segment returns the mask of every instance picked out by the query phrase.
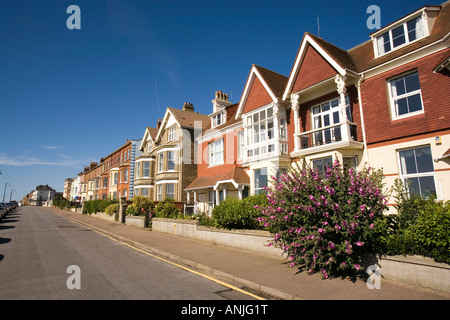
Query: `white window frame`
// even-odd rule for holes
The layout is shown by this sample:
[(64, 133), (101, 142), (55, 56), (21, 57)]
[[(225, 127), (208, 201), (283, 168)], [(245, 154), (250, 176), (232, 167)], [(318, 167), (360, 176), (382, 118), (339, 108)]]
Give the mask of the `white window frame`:
[[(175, 187), (175, 183), (167, 183), (166, 186), (166, 196), (165, 198), (171, 199), (175, 200), (175, 191), (176, 193)], [(173, 188), (173, 193), (169, 193), (169, 186), (172, 186)], [(169, 197), (169, 194), (173, 195), (173, 197)]]
[[(391, 112), (391, 118), (394, 120), (400, 119), (424, 113), (424, 107), (422, 95), (421, 91), (420, 80), (418, 70), (407, 72), (388, 79), (388, 84), (389, 101)], [(399, 96), (394, 97), (393, 82), (401, 78), (404, 78), (412, 74), (416, 74), (419, 82), (419, 89), (411, 92), (408, 92)], [(419, 94), (421, 103), (422, 109), (417, 111), (411, 112), (401, 115), (397, 115), (397, 110), (396, 101), (402, 99), (412, 96), (418, 94)], [(406, 90), (406, 84), (405, 87)]]
[[(263, 168), (258, 168), (253, 170), (254, 182), (254, 193), (257, 194), (265, 193), (267, 191), (263, 188), (266, 187), (267, 187), (269, 183), (269, 168), (265, 167), (261, 167)], [(256, 171), (266, 170), (266, 185), (263, 185), (257, 181), (256, 176)]]
[(238, 132), (238, 152), (238, 159), (242, 159), (244, 155), (245, 141), (244, 135), (244, 131), (242, 130)]
[[(412, 147), (408, 148), (400, 149), (397, 150), (397, 154), (399, 166), (399, 174), (401, 179), (407, 188), (408, 189), (407, 183), (407, 179), (418, 178), (431, 177), (433, 178), (434, 188), (436, 194), (436, 198), (438, 196), (438, 192), (437, 187), (435, 176), (435, 170), (433, 161), (432, 150), (430, 145), (420, 145)], [(400, 154), (402, 151), (406, 151), (410, 150), (410, 151), (422, 148), (425, 148), (423, 147), (428, 147), (430, 151), (431, 162), (432, 168), (433, 166), (433, 171), (432, 171), (413, 173), (407, 174), (409, 173), (404, 173), (404, 169), (407, 170), (405, 169), (402, 163), (402, 159)], [(420, 196), (423, 196), (421, 190), (420, 192)], [(417, 164), (417, 159), (415, 156), (415, 158)], [(420, 185), (419, 183), (419, 187), (420, 189)], [(409, 194), (409, 189), (408, 192)]]
[(162, 184), (158, 184), (156, 185), (157, 197), (157, 201), (161, 201), (163, 200), (162, 197)]
[(168, 141), (172, 141), (175, 140), (175, 126), (173, 126), (169, 128), (168, 131)]
[(208, 144), (209, 158), (209, 166), (212, 166), (224, 164), (224, 140), (225, 139), (221, 138), (213, 141)]
[(212, 128), (219, 126), (225, 123), (225, 119), (226, 115), (224, 111), (221, 111), (216, 114), (212, 116), (211, 121), (212, 119)]
[(162, 152), (158, 154), (158, 172), (163, 172), (164, 170), (164, 161), (163, 163), (164, 157), (163, 152)]
[[(167, 171), (175, 171), (175, 151), (171, 150), (169, 151), (167, 151)], [(171, 165), (173, 165), (173, 167), (171, 170)]]
[[(274, 112), (274, 108), (272, 104), (270, 104), (247, 115), (244, 123), (246, 124), (244, 129), (245, 131), (246, 139), (245, 143), (247, 152), (246, 158), (250, 158), (272, 153), (276, 150), (276, 143), (280, 143), (276, 140), (279, 139), (279, 132), (276, 131), (276, 124), (277, 118)], [(270, 122), (272, 125), (271, 129), (269, 130), (269, 126)], [(269, 132), (272, 134), (269, 136)]]
[[(426, 14), (422, 12), (420, 14), (409, 18), (403, 22), (399, 24), (394, 25), (389, 29), (373, 38), (375, 55), (377, 58), (406, 46), (419, 40), (429, 36), (428, 24)], [(409, 22), (418, 18), (421, 18), (422, 28), (422, 35), (411, 41), (409, 39), (409, 34), (407, 26), (408, 22)], [(393, 37), (391, 32), (401, 26), (403, 27), (403, 34), (405, 38), (405, 43), (401, 44), (394, 47)], [(389, 35), (390, 51), (384, 51), (384, 46), (383, 49), (384, 52), (380, 53), (378, 41), (379, 43), (379, 38), (380, 38), (387, 34)]]
[(135, 178), (137, 179), (141, 178), (141, 174), (140, 170), (141, 164), (140, 162), (136, 162), (136, 167)]
[[(143, 161), (142, 164), (143, 164), (142, 167), (142, 177), (145, 178), (149, 178), (150, 176), (150, 161)], [(148, 170), (148, 175), (145, 175), (145, 171)], [(145, 167), (148, 166), (148, 168)]]

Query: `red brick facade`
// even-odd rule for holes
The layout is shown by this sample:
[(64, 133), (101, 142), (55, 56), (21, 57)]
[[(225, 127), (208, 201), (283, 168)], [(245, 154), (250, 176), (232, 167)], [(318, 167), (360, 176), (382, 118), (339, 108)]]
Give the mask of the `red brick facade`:
[(295, 80), (292, 92), (296, 92), (334, 76), (337, 74), (336, 70), (310, 45), (307, 45), (306, 53), (299, 71)]
[[(361, 86), (364, 117), (366, 120), (366, 136), (368, 145), (405, 137), (446, 129), (449, 127), (450, 115), (450, 108), (447, 107), (450, 100), (450, 81), (448, 76), (441, 73), (433, 72), (433, 69), (450, 54), (450, 49), (446, 49), (388, 71), (364, 81)], [(389, 102), (389, 96), (387, 80), (393, 77), (412, 70), (417, 70), (419, 78), (424, 109), (424, 113), (403, 119), (392, 120)]]

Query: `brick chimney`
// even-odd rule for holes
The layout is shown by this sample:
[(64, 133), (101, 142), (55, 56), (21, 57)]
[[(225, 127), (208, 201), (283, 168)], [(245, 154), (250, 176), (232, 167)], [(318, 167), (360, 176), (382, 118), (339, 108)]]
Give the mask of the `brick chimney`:
[(194, 106), (189, 102), (185, 102), (182, 109), (183, 111), (187, 111), (194, 112)]
[(220, 90), (215, 92), (215, 99), (211, 101), (213, 104), (213, 113), (214, 113), (226, 107), (227, 106), (233, 104), (229, 101), (228, 94), (224, 93)]

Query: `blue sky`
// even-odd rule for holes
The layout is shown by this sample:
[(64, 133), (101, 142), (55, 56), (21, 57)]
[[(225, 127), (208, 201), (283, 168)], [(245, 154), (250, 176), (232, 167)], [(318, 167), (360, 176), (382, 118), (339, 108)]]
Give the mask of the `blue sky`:
[[(304, 32), (317, 33), (317, 16), (320, 22), (320, 37), (344, 49), (349, 49), (369, 39), (370, 31), (365, 24), (370, 15), (365, 12), (369, 5), (378, 5), (381, 10), (381, 27), (427, 4), (440, 4), (443, 0), (431, 3), (413, 0), (387, 1), (313, 1), (263, 0), (219, 1), (69, 0), (0, 0), (0, 182), (0, 202), (7, 186), (5, 199), (10, 200), (11, 188), (15, 190), (13, 197), (19, 200), (39, 184), (48, 184), (58, 191), (62, 191), (65, 178), (74, 177), (91, 161), (96, 161), (123, 145), (127, 139), (141, 139), (147, 126), (155, 126), (158, 118), (162, 118), (167, 106), (181, 108), (185, 101), (191, 102), (197, 112), (208, 114), (212, 112), (211, 102), (215, 91), (221, 90), (229, 94), (233, 102), (239, 102), (252, 63), (288, 76)], [(66, 11), (70, 5), (78, 5), (81, 11), (81, 30), (69, 30), (65, 23), (70, 16)]]

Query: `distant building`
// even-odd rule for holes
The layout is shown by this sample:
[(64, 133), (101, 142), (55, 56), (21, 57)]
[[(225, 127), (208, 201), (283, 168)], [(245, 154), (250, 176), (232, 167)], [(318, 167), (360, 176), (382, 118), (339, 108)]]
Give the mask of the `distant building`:
[(39, 185), (30, 194), (29, 200), (29, 204), (35, 206), (39, 206), (46, 205), (48, 201), (52, 200), (56, 193), (56, 191), (52, 188), (47, 185)]

